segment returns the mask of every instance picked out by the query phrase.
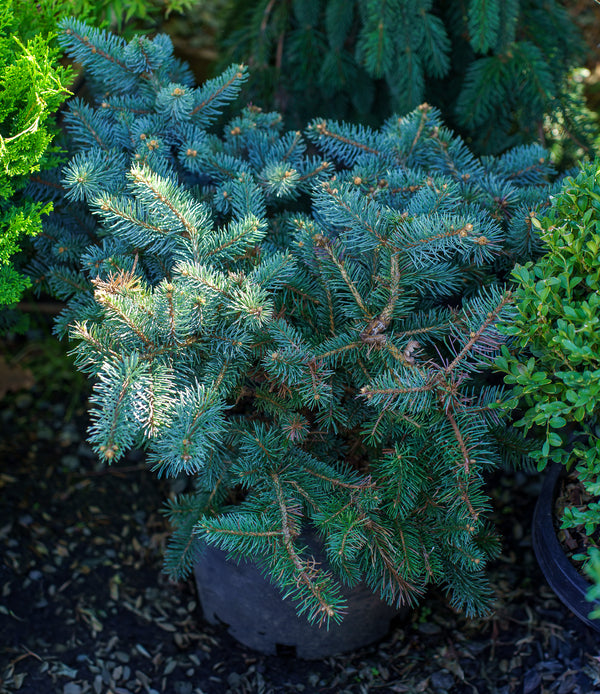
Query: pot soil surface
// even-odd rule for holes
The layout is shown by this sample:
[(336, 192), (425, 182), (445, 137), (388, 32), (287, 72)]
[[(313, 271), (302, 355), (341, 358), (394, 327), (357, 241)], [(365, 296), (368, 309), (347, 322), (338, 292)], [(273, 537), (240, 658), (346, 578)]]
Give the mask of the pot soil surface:
[(87, 390), (52, 339), (35, 332), (28, 340), (0, 343), (7, 366), (29, 371), (22, 389), (12, 381), (0, 404), (0, 692), (30, 694), (237, 694), (406, 692), (432, 694), (540, 694), (547, 692), (586, 694), (600, 691), (600, 638), (571, 615), (546, 585), (532, 553), (530, 534), (531, 517), (541, 477), (520, 472), (495, 476), (490, 482), (494, 504), (493, 518), (503, 535), (504, 553), (489, 569), (496, 595), (493, 614), (471, 621), (449, 608), (442, 594), (431, 592), (407, 622), (398, 623), (380, 645), (320, 661), (301, 661), (286, 653), (263, 657), (234, 642), (224, 627), (207, 625), (199, 610), (192, 580), (174, 585), (161, 573), (161, 554), (168, 537), (168, 525), (159, 511), (172, 487), (145, 468), (142, 454), (133, 454), (112, 468), (100, 466), (85, 440)]

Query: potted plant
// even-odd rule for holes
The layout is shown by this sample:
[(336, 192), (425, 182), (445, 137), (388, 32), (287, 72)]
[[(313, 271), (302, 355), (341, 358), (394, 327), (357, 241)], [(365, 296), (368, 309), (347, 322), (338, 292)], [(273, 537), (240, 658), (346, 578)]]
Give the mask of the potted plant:
[[(591, 586), (584, 576), (598, 563), (590, 563), (590, 554), (597, 546), (597, 531), (600, 519), (600, 344), (600, 170), (596, 162), (586, 164), (576, 176), (568, 179), (545, 217), (531, 220), (540, 229), (546, 252), (537, 262), (517, 266), (513, 273), (517, 286), (514, 299), (519, 314), (503, 331), (514, 336), (519, 350), (511, 354), (506, 348), (496, 363), (505, 374), (505, 381), (514, 386), (513, 393), (522, 416), (516, 425), (535, 435), (536, 448), (530, 454), (540, 471), (551, 464), (537, 507), (533, 528), (536, 554), (549, 583), (571, 610), (591, 626), (600, 629), (600, 621), (587, 618), (592, 607), (585, 599)], [(559, 544), (555, 527), (558, 523), (565, 542)], [(581, 570), (564, 555), (570, 545), (569, 553)], [(554, 509), (557, 495), (562, 509)], [(558, 488), (566, 472), (566, 481)]]
[(512, 434), (502, 423), (503, 390), (490, 379), (490, 364), (505, 339), (495, 325), (511, 315), (511, 292), (502, 283), (515, 257), (532, 257), (538, 244), (530, 221), (548, 202), (553, 172), (543, 148), (529, 145), (480, 162), (440, 121), (439, 112), (425, 104), (404, 117), (392, 117), (380, 130), (316, 119), (302, 133), (283, 131), (281, 116), (250, 105), (223, 126), (222, 135), (208, 130), (247, 77), (244, 66), (236, 66), (197, 89), (164, 35), (129, 42), (71, 20), (62, 23), (62, 43), (75, 60), (84, 64), (98, 98), (95, 107), (73, 99), (65, 117), (73, 153), (62, 173), (64, 199), (39, 241), (34, 281), (69, 302), (56, 327), (76, 341), (77, 365), (95, 379), (90, 440), (102, 459), (113, 464), (131, 447), (144, 447), (149, 466), (160, 475), (188, 475), (192, 488), (167, 504), (174, 530), (164, 565), (171, 576), (184, 576), (202, 557), (202, 549), (213, 545), (234, 558), (254, 558), (265, 575), (315, 624), (337, 623), (346, 609), (342, 586), (364, 584), (393, 606), (416, 604), (429, 585), (442, 585), (453, 605), (471, 615), (488, 609), (491, 595), (483, 567), (500, 545), (486, 518), (485, 474), (511, 453)]

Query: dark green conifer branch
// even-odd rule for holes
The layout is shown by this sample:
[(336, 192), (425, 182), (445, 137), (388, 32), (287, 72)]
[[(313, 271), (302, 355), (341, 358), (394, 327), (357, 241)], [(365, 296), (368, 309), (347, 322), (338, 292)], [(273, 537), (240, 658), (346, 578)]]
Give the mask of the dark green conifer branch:
[[(392, 113), (408, 114), (426, 100), (436, 105), (454, 129), (459, 129), (478, 152), (497, 153), (515, 145), (538, 140), (546, 119), (559, 112), (559, 120), (574, 127), (561, 129), (556, 155), (593, 147), (599, 133), (597, 124), (581, 100), (573, 100), (571, 71), (583, 63), (586, 48), (565, 3), (558, 0), (410, 0), (288, 0), (276, 3), (262, 0), (251, 5), (239, 1), (231, 3), (224, 22), (221, 69), (233, 61), (246, 60), (255, 75), (244, 91), (257, 104), (275, 104), (289, 120), (302, 123), (316, 115), (329, 119), (345, 119), (377, 126)], [(555, 139), (547, 122), (546, 138)]]

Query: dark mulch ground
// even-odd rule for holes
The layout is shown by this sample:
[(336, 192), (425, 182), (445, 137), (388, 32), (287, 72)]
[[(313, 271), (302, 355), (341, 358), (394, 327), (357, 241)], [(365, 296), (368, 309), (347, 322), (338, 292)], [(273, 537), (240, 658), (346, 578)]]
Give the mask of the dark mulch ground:
[(432, 593), (408, 622), (397, 624), (383, 644), (319, 662), (261, 656), (234, 642), (225, 629), (208, 625), (202, 618), (192, 583), (170, 584), (161, 572), (161, 554), (168, 530), (159, 509), (170, 488), (144, 468), (142, 456), (133, 455), (113, 468), (100, 467), (86, 443), (85, 389), (65, 364), (60, 347), (46, 340), (0, 345), (0, 353), (32, 368), (35, 384), (31, 389), (8, 393), (0, 403), (0, 691), (28, 694), (157, 694), (269, 694), (293, 692), (353, 693), (377, 692), (562, 694), (600, 692), (600, 637), (584, 627), (558, 601), (544, 581), (532, 554), (529, 525), (539, 483), (538, 477), (511, 473), (494, 483), (495, 518), (504, 536), (504, 555), (490, 570), (497, 596), (494, 613), (488, 618), (469, 621), (453, 612), (438, 593)]

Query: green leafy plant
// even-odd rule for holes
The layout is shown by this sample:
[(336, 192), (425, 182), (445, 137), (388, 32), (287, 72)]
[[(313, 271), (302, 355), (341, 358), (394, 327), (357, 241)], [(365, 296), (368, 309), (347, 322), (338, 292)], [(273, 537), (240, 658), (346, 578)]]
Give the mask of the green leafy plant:
[[(600, 550), (596, 547), (590, 547), (588, 555), (588, 560), (585, 566), (586, 573), (592, 584), (586, 595), (586, 599), (591, 602), (596, 602), (600, 601)], [(600, 607), (595, 607), (589, 615), (591, 619), (600, 619)]]
[(600, 523), (600, 505), (595, 500), (600, 494), (600, 172), (596, 163), (587, 163), (576, 177), (567, 179), (563, 190), (553, 199), (551, 209), (545, 217), (531, 220), (540, 229), (546, 252), (537, 262), (517, 266), (513, 273), (517, 286), (514, 299), (518, 314), (513, 323), (504, 327), (506, 333), (514, 336), (519, 350), (512, 354), (505, 348), (496, 363), (505, 376), (505, 381), (514, 386), (513, 394), (521, 416), (516, 425), (533, 434), (538, 447), (529, 454), (541, 471), (551, 461), (564, 465), (582, 484), (592, 501), (582, 508), (566, 507), (562, 519), (562, 528), (581, 526), (588, 535), (591, 547), (596, 544), (594, 536)]
[[(514, 145), (539, 139), (545, 113), (562, 112), (571, 123), (589, 120), (562, 88), (571, 68), (577, 67), (585, 52), (584, 44), (563, 3), (553, 0), (480, 0), (443, 2), (439, 0), (286, 0), (282, 2), (263, 0), (254, 3), (232, 2), (222, 35), (223, 53), (222, 66), (232, 60), (248, 62), (254, 76), (247, 92), (256, 103), (273, 105), (299, 122), (316, 114), (326, 117), (347, 118), (378, 126), (392, 112), (407, 113), (426, 100), (440, 108), (447, 122), (469, 139), (476, 151), (495, 154)], [(590, 146), (583, 129), (569, 134)]]
[[(102, 0), (102, 2), (91, 2), (87, 0), (79, 0), (80, 8), (93, 16), (98, 17), (100, 26), (110, 26), (120, 32), (127, 34), (124, 30), (131, 20), (135, 20), (139, 32), (139, 25), (158, 18), (167, 17), (172, 13), (182, 13), (197, 4), (197, 0)], [(81, 16), (71, 9), (71, 13), (75, 16)]]
[[(56, 330), (73, 338), (78, 366), (95, 379), (89, 440), (105, 462), (116, 463), (131, 447), (144, 447), (149, 467), (163, 475), (188, 475), (193, 488), (167, 504), (174, 531), (164, 564), (171, 576), (186, 575), (205, 543), (214, 543), (235, 556), (251, 556), (311, 620), (339, 619), (344, 609), (338, 585), (364, 580), (389, 603), (414, 604), (430, 584), (444, 586), (453, 604), (471, 614), (487, 609), (490, 596), (483, 566), (499, 549), (486, 515), (485, 475), (520, 446), (501, 420), (504, 391), (489, 379), (489, 366), (504, 340), (495, 325), (512, 314), (510, 292), (502, 283), (515, 258), (535, 257), (538, 242), (530, 221), (547, 205), (554, 172), (542, 147), (528, 146), (480, 162), (442, 122), (438, 111), (425, 103), (405, 117), (393, 117), (379, 130), (321, 119), (312, 120), (304, 132), (283, 130), (281, 114), (249, 106), (232, 117), (220, 134), (210, 129), (248, 77), (245, 66), (235, 65), (201, 87), (195, 87), (189, 71), (174, 58), (168, 37), (122, 39), (71, 20), (62, 22), (61, 44), (86, 70), (97, 89), (96, 106), (72, 99), (64, 119), (73, 151), (62, 173), (63, 196), (36, 243), (36, 261), (29, 270), (37, 285), (68, 302)], [(306, 527), (313, 527), (323, 542), (331, 570), (317, 566), (301, 538)]]
[(149, 29), (173, 13), (182, 13), (192, 8), (198, 0), (47, 0), (37, 3), (26, 0), (13, 0), (15, 11), (20, 20), (20, 31), (34, 34), (39, 31), (49, 33), (56, 31), (56, 24), (62, 17), (75, 16), (95, 26), (108, 27), (126, 36), (131, 36), (134, 31), (140, 31), (145, 28)]

